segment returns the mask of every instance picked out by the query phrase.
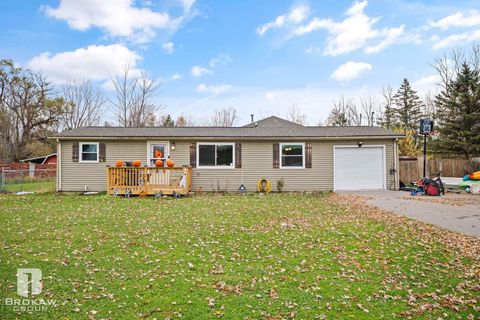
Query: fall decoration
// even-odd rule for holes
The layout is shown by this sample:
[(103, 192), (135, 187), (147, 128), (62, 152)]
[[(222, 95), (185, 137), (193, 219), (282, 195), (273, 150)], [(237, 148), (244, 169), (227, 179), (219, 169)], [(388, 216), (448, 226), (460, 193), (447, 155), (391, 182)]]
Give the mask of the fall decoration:
[(167, 166), (171, 168), (172, 167), (176, 164), (175, 163), (173, 160), (169, 159), (166, 161)]
[(163, 161), (161, 160), (156, 160), (155, 162), (155, 166), (158, 167), (163, 167), (164, 165)]
[(163, 154), (160, 150), (155, 150), (155, 158), (162, 158)]
[(124, 162), (121, 160), (117, 160), (116, 163), (116, 167), (118, 167), (119, 168), (124, 166)]
[(141, 161), (139, 160), (134, 160), (132, 163), (133, 166), (136, 167), (140, 167), (141, 165)]

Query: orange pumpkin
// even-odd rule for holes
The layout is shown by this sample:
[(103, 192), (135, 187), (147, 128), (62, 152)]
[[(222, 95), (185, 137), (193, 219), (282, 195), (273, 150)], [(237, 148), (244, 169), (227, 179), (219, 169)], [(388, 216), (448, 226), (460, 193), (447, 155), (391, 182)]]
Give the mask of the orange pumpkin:
[(155, 153), (155, 158), (162, 158), (163, 154), (160, 150), (156, 150)]
[(139, 160), (134, 160), (132, 163), (133, 166), (136, 167), (140, 167), (141, 165), (141, 161)]
[(161, 160), (156, 160), (155, 162), (155, 166), (158, 167), (163, 167), (164, 165), (163, 161)]
[(172, 167), (176, 164), (175, 163), (173, 160), (168, 159), (166, 162), (167, 166), (171, 168)]
[(119, 168), (124, 166), (124, 162), (121, 160), (117, 160), (116, 163), (116, 167), (118, 167)]

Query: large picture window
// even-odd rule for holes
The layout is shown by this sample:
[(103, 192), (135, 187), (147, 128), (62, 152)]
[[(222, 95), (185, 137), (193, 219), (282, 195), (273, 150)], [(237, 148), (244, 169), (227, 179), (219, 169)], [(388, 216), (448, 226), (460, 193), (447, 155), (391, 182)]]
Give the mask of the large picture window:
[(160, 160), (165, 161), (168, 157), (168, 153), (169, 151), (168, 146), (168, 142), (149, 142), (148, 145), (148, 160), (149, 166), (155, 166), (155, 162), (156, 160)]
[(98, 157), (99, 147), (99, 143), (85, 142), (83, 142), (79, 144), (80, 150), (80, 162), (98, 162), (99, 158)]
[(234, 168), (234, 143), (198, 143), (198, 148), (197, 167), (201, 168), (203, 167), (226, 168)]
[(305, 143), (280, 143), (280, 158), (281, 156), (280, 167), (283, 168), (304, 168), (305, 166), (304, 156), (305, 152)]

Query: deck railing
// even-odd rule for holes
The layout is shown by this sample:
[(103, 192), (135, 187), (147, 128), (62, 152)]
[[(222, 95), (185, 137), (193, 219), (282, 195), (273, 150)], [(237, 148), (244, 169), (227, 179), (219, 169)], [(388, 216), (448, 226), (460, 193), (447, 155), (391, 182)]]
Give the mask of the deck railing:
[(123, 195), (127, 194), (140, 195), (152, 195), (175, 194), (185, 195), (189, 193), (191, 189), (191, 167), (186, 166), (184, 167), (161, 168), (151, 167), (107, 167), (107, 190), (109, 194), (116, 195)]

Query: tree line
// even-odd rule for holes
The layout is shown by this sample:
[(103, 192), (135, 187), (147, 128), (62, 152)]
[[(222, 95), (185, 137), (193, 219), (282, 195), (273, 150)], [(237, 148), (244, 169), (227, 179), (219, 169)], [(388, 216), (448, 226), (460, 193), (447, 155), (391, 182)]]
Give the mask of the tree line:
[[(58, 87), (53, 86), (45, 77), (40, 74), (14, 64), (12, 60), (4, 59), (0, 61), (0, 162), (15, 161), (30, 157), (48, 154), (55, 151), (54, 143), (46, 137), (61, 130), (70, 130), (82, 127), (99, 125), (129, 127), (164, 126), (192, 126), (196, 123), (186, 115), (180, 115), (175, 119), (163, 112), (165, 108), (153, 99), (160, 87), (160, 81), (151, 79), (146, 72), (134, 73), (127, 63), (122, 74), (111, 78), (113, 93), (108, 97), (101, 87), (96, 86), (90, 81), (73, 81)], [(200, 125), (219, 126), (233, 126), (238, 120), (236, 108), (230, 107), (216, 110), (211, 115), (207, 115), (201, 120)], [(103, 121), (107, 108), (114, 112), (115, 123)]]
[[(74, 81), (55, 88), (42, 74), (15, 65), (11, 60), (3, 59), (0, 63), (0, 161), (17, 161), (24, 158), (46, 154), (54, 150), (54, 143), (47, 140), (47, 136), (55, 132), (97, 125), (131, 127), (160, 126), (235, 126), (239, 120), (237, 110), (232, 107), (218, 109), (201, 119), (196, 121), (183, 113), (175, 118), (165, 112), (165, 106), (158, 104), (154, 98), (162, 84), (145, 73), (132, 70), (127, 63), (122, 73), (111, 78), (113, 93), (107, 96), (103, 90), (89, 81)], [(420, 118), (427, 117), (435, 120), (438, 135), (431, 138), (432, 152), (450, 155), (459, 155), (468, 158), (480, 155), (480, 46), (474, 45), (471, 51), (456, 50), (434, 62), (433, 67), (438, 75), (437, 94), (428, 93), (422, 100), (408, 80), (404, 79), (396, 91), (390, 86), (384, 86), (378, 96), (367, 95), (354, 101), (343, 96), (333, 102), (328, 118), (318, 125), (335, 126), (380, 126), (406, 134), (406, 138), (400, 141), (401, 154), (414, 155), (420, 151), (418, 128)], [(298, 105), (291, 105), (284, 118), (306, 126), (308, 118)], [(107, 108), (114, 113), (114, 123), (103, 121)]]
[(406, 77), (396, 91), (390, 86), (383, 87), (380, 93), (381, 101), (377, 102), (376, 98), (369, 96), (360, 98), (360, 107), (351, 99), (346, 99), (342, 96), (334, 102), (329, 115), (324, 124), (328, 126), (345, 126), (378, 125), (405, 134), (406, 138), (399, 142), (401, 155), (415, 155), (419, 153), (422, 145), (419, 138), (419, 122), (421, 118), (429, 118), (435, 121), (436, 134), (429, 137), (430, 152), (448, 156), (459, 156), (468, 158), (480, 156), (480, 46), (474, 45), (470, 51), (466, 52), (458, 49), (434, 62), (433, 66), (439, 80), (436, 84), (436, 94), (427, 93), (424, 99), (420, 98)]

